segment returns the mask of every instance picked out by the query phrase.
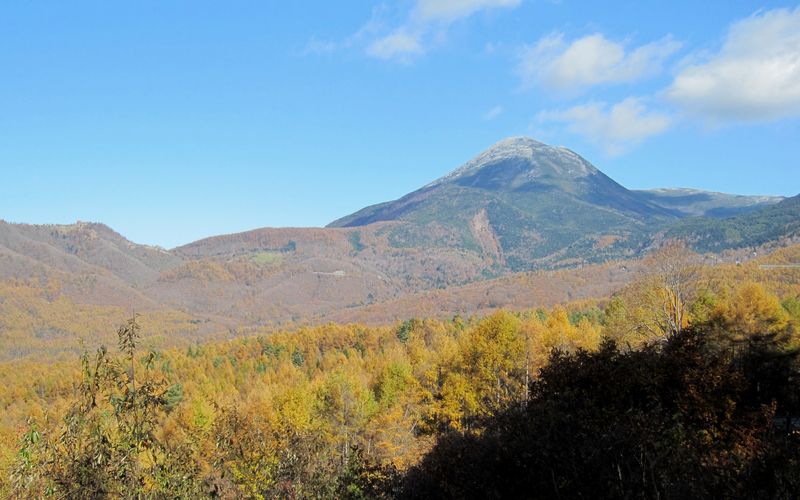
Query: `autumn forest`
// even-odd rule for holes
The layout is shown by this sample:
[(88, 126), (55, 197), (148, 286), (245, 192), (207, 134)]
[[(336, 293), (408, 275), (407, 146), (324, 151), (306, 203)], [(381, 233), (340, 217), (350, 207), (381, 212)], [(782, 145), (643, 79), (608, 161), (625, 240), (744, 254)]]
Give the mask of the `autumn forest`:
[(543, 499), (588, 496), (666, 498), (725, 497), (792, 498), (800, 487), (797, 423), (800, 401), (796, 384), (800, 318), (800, 269), (775, 271), (763, 263), (789, 261), (800, 256), (800, 246), (791, 246), (745, 264), (705, 266), (684, 245), (671, 242), (646, 259), (638, 278), (607, 299), (569, 303), (548, 309), (502, 310), (481, 317), (418, 318), (380, 327), (337, 323), (162, 349), (147, 348), (146, 319), (133, 314), (104, 347), (43, 362), (35, 357), (12, 361), (2, 373), (2, 495), (13, 497), (102, 498), (106, 497), (343, 498), (525, 497), (533, 490)]

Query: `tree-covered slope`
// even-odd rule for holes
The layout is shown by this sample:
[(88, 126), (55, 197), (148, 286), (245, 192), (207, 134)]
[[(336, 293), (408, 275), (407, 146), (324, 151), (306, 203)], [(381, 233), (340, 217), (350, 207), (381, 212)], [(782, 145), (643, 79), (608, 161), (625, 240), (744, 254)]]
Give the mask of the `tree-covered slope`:
[(740, 195), (706, 191), (686, 188), (660, 188), (662, 189), (641, 190), (633, 191), (649, 201), (666, 209), (673, 211), (678, 215), (683, 217), (698, 216), (717, 218), (724, 218), (753, 212), (780, 202), (786, 198), (777, 196)]
[(668, 237), (684, 239), (699, 251), (720, 251), (730, 248), (753, 247), (762, 245), (769, 242), (800, 235), (800, 194), (755, 212), (722, 219), (704, 217), (684, 219), (671, 226), (666, 233)]

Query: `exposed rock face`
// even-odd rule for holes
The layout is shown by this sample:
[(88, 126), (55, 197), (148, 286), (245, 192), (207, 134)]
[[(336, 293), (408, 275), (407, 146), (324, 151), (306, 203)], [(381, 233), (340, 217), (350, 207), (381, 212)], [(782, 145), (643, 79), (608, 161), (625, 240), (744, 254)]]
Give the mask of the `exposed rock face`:
[(501, 247), (498, 239), (490, 223), (486, 209), (484, 208), (477, 213), (471, 220), (471, 228), (473, 235), (478, 242), (484, 254), (492, 258), (498, 264), (503, 265), (504, 261)]

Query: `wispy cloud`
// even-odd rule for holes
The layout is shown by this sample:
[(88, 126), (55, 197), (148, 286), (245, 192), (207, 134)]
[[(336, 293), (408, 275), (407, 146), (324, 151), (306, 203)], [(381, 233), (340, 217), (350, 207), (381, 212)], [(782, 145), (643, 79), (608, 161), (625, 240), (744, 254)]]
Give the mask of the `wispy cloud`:
[(800, 116), (800, 7), (793, 9), (781, 9), (762, 12), (731, 25), (720, 51), (707, 57), (701, 62), (689, 65), (680, 70), (670, 87), (665, 92), (666, 97), (690, 113), (715, 123), (764, 121), (793, 116)]
[(385, 29), (384, 23), (381, 19), (386, 9), (382, 4), (372, 9), (372, 14), (369, 20), (360, 29), (343, 39), (337, 40), (330, 40), (320, 39), (315, 35), (310, 38), (302, 52), (305, 54), (324, 54), (331, 53), (342, 50), (346, 50), (364, 46), (366, 40), (373, 40), (379, 32)]
[(580, 135), (599, 145), (610, 155), (620, 155), (649, 137), (662, 133), (670, 127), (672, 121), (668, 114), (648, 110), (643, 99), (630, 97), (620, 102), (612, 105), (602, 102), (592, 102), (572, 107), (564, 110), (544, 111), (537, 114), (536, 121), (541, 124), (557, 122), (564, 124), (567, 130)]
[(540, 84), (550, 89), (565, 92), (577, 92), (598, 84), (632, 82), (659, 73), (666, 59), (680, 49), (681, 44), (669, 36), (654, 42), (629, 49), (622, 43), (609, 40), (602, 34), (597, 33), (568, 42), (560, 32), (541, 38), (536, 44), (524, 48), (519, 61), (518, 72), (525, 86)]
[(406, 61), (415, 56), (421, 55), (425, 52), (419, 34), (411, 33), (407, 31), (403, 28), (399, 28), (393, 32), (372, 42), (366, 49), (366, 53), (370, 56), (382, 59), (397, 59)]
[(484, 121), (489, 121), (493, 120), (502, 114), (504, 110), (503, 106), (497, 105), (488, 110), (482, 117)]
[[(435, 42), (442, 39), (451, 24), (484, 10), (499, 8), (512, 8), (518, 6), (522, 0), (417, 0), (405, 17), (405, 21), (383, 30), (376, 30), (374, 18), (368, 24), (373, 34), (365, 49), (365, 53), (369, 56), (381, 59), (408, 62), (426, 53)], [(365, 32), (363, 27), (360, 32)]]
[(443, 38), (449, 25), (483, 10), (499, 8), (512, 8), (518, 6), (523, 0), (416, 0), (406, 22), (387, 35), (379, 38), (367, 47), (367, 55), (384, 59), (393, 59), (403, 62), (408, 62), (415, 57), (422, 55), (435, 40)]
[(320, 40), (313, 36), (306, 44), (303, 53), (310, 54), (320, 54), (333, 52), (339, 49), (343, 44), (328, 40)]
[(442, 22), (449, 23), (468, 16), (480, 10), (501, 7), (517, 7), (521, 2), (521, 0), (417, 0), (415, 8), (412, 14), (415, 19), (422, 23), (435, 22)]

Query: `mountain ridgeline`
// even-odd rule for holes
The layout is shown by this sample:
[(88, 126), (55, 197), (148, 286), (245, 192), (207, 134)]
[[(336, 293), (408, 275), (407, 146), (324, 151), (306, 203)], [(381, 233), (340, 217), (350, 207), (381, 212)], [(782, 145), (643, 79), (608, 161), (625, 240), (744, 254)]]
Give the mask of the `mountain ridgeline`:
[(686, 241), (698, 251), (707, 252), (714, 252), (730, 248), (747, 246), (755, 247), (783, 239), (795, 237), (800, 234), (800, 195), (796, 195), (757, 211), (722, 219), (703, 217), (685, 219), (669, 227), (667, 231), (668, 236)]
[[(333, 222), (328, 227), (361, 227), (384, 221), (399, 222), (390, 231), (390, 242), (395, 246), (454, 246), (491, 258), (496, 268), (518, 270), (574, 264), (636, 255), (651, 245), (654, 237), (680, 219), (693, 216), (717, 217), (736, 214), (746, 218), (747, 214), (780, 202), (781, 197), (753, 197), (680, 189), (631, 191), (618, 184), (580, 156), (566, 148), (550, 146), (529, 138), (517, 137), (503, 140), (451, 173), (397, 200), (368, 207)], [(717, 246), (726, 247), (724, 237)], [(735, 244), (747, 243), (740, 238)], [(776, 227), (775, 236), (782, 230)]]

